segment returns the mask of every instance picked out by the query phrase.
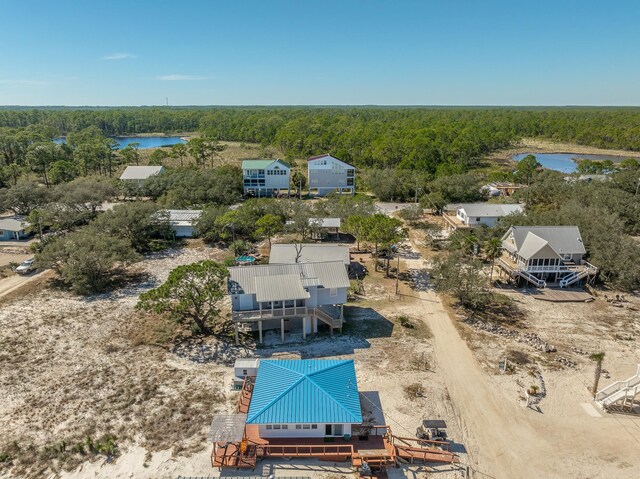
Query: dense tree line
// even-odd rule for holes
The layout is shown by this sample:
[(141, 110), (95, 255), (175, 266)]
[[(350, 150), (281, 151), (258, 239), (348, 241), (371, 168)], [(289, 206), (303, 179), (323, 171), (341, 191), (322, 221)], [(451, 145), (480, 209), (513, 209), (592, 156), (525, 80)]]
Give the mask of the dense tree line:
[(322, 152), (329, 152), (361, 168), (391, 168), (416, 169), (433, 174), (463, 173), (476, 164), (477, 160), (490, 152), (507, 147), (522, 137), (540, 137), (592, 146), (633, 150), (640, 150), (640, 110), (629, 108), (557, 108), (551, 109), (481, 108), (402, 108), (346, 107), (341, 108), (245, 107), (206, 108), (112, 108), (90, 109), (36, 109), (0, 110), (0, 151), (5, 152), (5, 163), (9, 162), (2, 137), (29, 128), (42, 136), (67, 135), (92, 127), (98, 129), (106, 136), (159, 132), (200, 131), (217, 140), (249, 142), (279, 147), (289, 158), (302, 158)]

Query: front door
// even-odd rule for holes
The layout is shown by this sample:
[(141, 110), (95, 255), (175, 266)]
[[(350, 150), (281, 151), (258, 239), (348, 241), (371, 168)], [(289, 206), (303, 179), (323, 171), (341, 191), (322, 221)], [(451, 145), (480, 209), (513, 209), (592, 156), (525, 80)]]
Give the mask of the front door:
[(326, 424), (325, 427), (325, 436), (342, 436), (343, 434), (343, 425), (341, 424)]

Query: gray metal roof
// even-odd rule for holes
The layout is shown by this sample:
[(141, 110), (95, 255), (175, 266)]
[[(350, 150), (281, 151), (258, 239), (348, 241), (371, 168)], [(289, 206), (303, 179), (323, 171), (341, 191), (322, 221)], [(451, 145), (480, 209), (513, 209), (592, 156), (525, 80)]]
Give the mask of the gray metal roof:
[(521, 213), (524, 211), (521, 205), (517, 204), (503, 204), (481, 203), (468, 203), (455, 205), (456, 210), (462, 208), (467, 216), (472, 217), (501, 217), (516, 213)]
[(169, 221), (172, 226), (190, 226), (194, 224), (200, 217), (202, 213), (202, 210), (197, 210), (163, 210), (168, 213), (169, 217)]
[[(349, 247), (340, 245), (322, 244), (304, 243), (299, 245), (301, 246), (300, 255), (298, 259), (300, 263), (313, 263), (331, 261), (342, 261), (347, 267), (350, 263)], [(297, 253), (296, 248), (296, 244), (272, 244), (269, 256), (269, 263), (274, 264), (291, 264), (296, 263), (296, 259)]]
[(255, 277), (256, 293), (256, 298), (257, 302), (295, 300), (300, 299), (307, 299), (311, 296), (304, 288), (299, 274), (284, 274), (286, 275), (264, 276)]
[(214, 442), (240, 442), (243, 438), (247, 414), (217, 414), (213, 417), (210, 430), (207, 437)]
[(120, 177), (121, 180), (142, 180), (147, 179), (160, 173), (164, 170), (164, 166), (127, 166), (125, 170)]
[(26, 217), (22, 216), (10, 216), (0, 218), (0, 230), (4, 230), (11, 231), (15, 232), (23, 230), (31, 226), (29, 222), (26, 221)]
[(506, 240), (512, 233), (517, 252), (524, 258), (528, 259), (547, 245), (547, 244), (560, 256), (567, 254), (585, 254), (586, 252), (579, 230), (577, 226), (512, 226), (502, 239)]
[[(283, 276), (296, 275), (299, 279), (302, 287), (319, 286), (326, 288), (348, 288), (350, 284), (346, 270), (342, 261), (331, 261), (333, 262), (275, 264), (228, 267), (230, 275), (228, 283), (228, 289), (230, 294), (257, 294), (258, 290), (257, 278), (268, 277), (271, 282), (283, 281)], [(261, 285), (267, 280), (260, 280)], [(293, 288), (298, 286), (288, 285)], [(293, 293), (296, 289), (291, 289)]]
[(339, 228), (341, 225), (341, 218), (309, 218), (309, 225), (318, 225), (323, 228)]

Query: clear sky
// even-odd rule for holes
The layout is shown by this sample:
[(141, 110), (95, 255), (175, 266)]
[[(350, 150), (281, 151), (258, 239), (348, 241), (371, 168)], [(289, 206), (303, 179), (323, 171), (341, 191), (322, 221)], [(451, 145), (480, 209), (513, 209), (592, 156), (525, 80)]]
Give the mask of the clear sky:
[(0, 105), (160, 105), (168, 98), (171, 105), (377, 104), (382, 105), (640, 105), (640, 1), (497, 0), (385, 1), (326, 0), (190, 1), (136, 0), (86, 1), (0, 0)]

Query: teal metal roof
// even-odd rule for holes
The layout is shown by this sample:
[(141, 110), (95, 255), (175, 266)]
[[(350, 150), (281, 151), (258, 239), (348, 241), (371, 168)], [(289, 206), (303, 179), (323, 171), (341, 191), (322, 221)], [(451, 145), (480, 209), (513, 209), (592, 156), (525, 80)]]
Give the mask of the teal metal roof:
[(354, 424), (362, 423), (360, 403), (353, 360), (261, 360), (257, 375), (247, 419), (247, 424), (349, 423)]
[(278, 160), (270, 159), (255, 159), (251, 160), (242, 160), (242, 170), (251, 169), (264, 169), (266, 168), (275, 162), (277, 162), (289, 168), (289, 164), (282, 160), (276, 159)]

